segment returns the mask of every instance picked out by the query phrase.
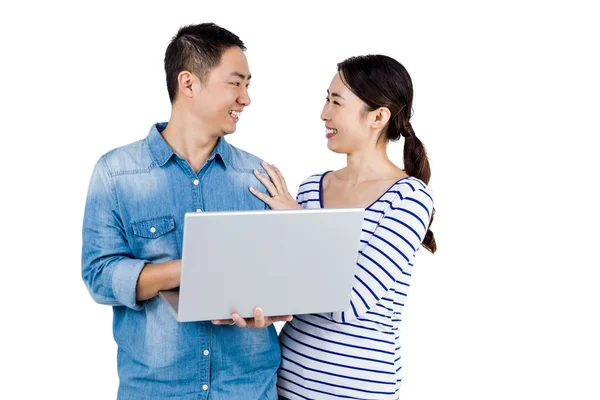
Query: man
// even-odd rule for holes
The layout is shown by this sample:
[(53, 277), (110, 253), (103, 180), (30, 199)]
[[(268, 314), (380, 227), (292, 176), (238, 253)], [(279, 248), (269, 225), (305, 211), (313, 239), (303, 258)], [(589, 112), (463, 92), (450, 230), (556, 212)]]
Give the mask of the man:
[(184, 212), (266, 209), (264, 204), (247, 190), (256, 180), (252, 172), (260, 166), (260, 159), (228, 144), (223, 137), (234, 132), (242, 111), (250, 104), (248, 88), (251, 77), (242, 41), (234, 34), (214, 24), (207, 23), (181, 28), (167, 48), (164, 63), (172, 111), (169, 123), (155, 123), (145, 139), (113, 150), (102, 156), (96, 165), (90, 181), (83, 227), (82, 276), (94, 300), (102, 304), (112, 305), (114, 313), (114, 337), (118, 347), (119, 399), (276, 399), (276, 372), (280, 362), (278, 339), (272, 322), (292, 317), (264, 318), (258, 308), (249, 325), (258, 329), (242, 329), (236, 326), (206, 322), (178, 323), (157, 295), (159, 291), (179, 287)]

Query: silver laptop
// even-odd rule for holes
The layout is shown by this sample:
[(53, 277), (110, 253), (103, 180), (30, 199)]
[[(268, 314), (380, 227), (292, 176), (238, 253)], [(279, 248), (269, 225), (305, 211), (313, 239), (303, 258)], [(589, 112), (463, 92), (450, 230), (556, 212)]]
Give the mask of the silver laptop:
[(349, 307), (355, 267), (358, 254), (364, 211), (361, 207), (360, 208), (332, 209), (189, 213), (185, 215), (180, 289), (159, 292), (175, 317), (180, 322), (228, 319), (233, 311), (244, 317), (252, 317), (254, 308), (260, 306), (266, 316), (344, 311)]

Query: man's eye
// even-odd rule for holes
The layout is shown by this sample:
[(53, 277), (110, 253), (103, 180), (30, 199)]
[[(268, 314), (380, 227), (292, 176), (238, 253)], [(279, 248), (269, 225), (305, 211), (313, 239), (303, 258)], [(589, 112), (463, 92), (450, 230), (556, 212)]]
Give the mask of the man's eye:
[(233, 82), (231, 83), (235, 86), (240, 86), (240, 83), (238, 82)]

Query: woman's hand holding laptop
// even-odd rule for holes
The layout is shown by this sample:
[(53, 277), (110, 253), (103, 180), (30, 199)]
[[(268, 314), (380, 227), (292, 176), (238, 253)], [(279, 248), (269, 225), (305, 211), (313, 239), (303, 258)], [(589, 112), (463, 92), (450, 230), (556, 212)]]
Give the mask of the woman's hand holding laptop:
[(283, 321), (287, 322), (291, 321), (293, 317), (291, 315), (283, 316), (275, 316), (265, 317), (263, 311), (260, 307), (256, 307), (253, 312), (254, 318), (247, 318), (245, 319), (235, 313), (232, 314), (232, 319), (226, 320), (213, 320), (212, 323), (216, 325), (234, 324), (241, 328), (245, 328), (246, 327), (254, 329), (260, 329), (265, 328), (271, 325), (275, 322)]

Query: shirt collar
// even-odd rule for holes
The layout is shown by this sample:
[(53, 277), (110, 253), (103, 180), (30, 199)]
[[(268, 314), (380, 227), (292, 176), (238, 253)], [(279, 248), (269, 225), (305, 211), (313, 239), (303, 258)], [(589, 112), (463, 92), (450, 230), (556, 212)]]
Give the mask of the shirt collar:
[[(156, 164), (161, 168), (173, 155), (180, 157), (179, 155), (175, 153), (164, 139), (161, 134), (167, 126), (167, 122), (160, 122), (153, 125), (146, 139), (152, 156)], [(224, 137), (219, 137), (217, 144), (206, 161), (210, 161), (216, 158), (220, 160), (226, 168), (231, 166), (231, 151), (230, 146), (227, 142)]]

